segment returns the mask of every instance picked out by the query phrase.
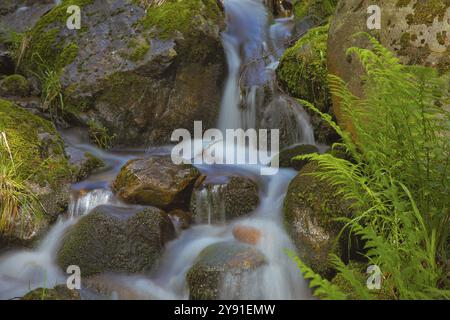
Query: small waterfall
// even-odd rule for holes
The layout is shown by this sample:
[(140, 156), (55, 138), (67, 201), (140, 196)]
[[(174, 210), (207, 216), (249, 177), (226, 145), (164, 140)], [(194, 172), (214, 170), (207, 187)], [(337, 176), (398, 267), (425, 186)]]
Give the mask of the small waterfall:
[(225, 202), (223, 198), (223, 191), (224, 185), (217, 184), (219, 185), (208, 185), (203, 188), (199, 190), (194, 190), (195, 204), (195, 218), (197, 223), (216, 224), (224, 224), (226, 220), (225, 217)]
[(226, 81), (218, 123), (218, 127), (223, 133), (227, 129), (278, 129), (282, 132), (284, 147), (294, 144), (315, 144), (314, 134), (309, 122), (309, 117), (304, 111), (302, 106), (293, 99), (285, 96), (279, 91), (275, 72), (282, 54), (285, 50), (294, 25), (293, 17), (276, 19), (273, 25), (268, 25), (268, 16), (266, 8), (261, 0), (225, 0), (224, 4), (227, 17), (227, 30), (222, 35), (222, 40), (228, 64), (228, 77)]
[(64, 217), (59, 217), (57, 222), (52, 227), (40, 244), (35, 250), (23, 250), (7, 253), (0, 258), (0, 299), (9, 299), (22, 296), (31, 290), (41, 287), (46, 287), (51, 288), (58, 284), (66, 282), (67, 276), (56, 264), (56, 256), (62, 239), (66, 231), (77, 222), (79, 217), (89, 213), (91, 210), (100, 205), (110, 203), (113, 194), (107, 190), (94, 190), (78, 197), (72, 197), (68, 216)]

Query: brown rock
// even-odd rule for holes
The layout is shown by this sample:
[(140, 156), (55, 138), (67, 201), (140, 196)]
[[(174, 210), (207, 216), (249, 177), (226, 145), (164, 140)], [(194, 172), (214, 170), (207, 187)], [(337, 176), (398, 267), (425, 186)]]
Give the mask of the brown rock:
[(259, 241), (261, 239), (262, 235), (261, 231), (253, 227), (238, 225), (233, 228), (233, 236), (239, 241), (243, 243), (251, 244), (252, 245), (256, 245)]

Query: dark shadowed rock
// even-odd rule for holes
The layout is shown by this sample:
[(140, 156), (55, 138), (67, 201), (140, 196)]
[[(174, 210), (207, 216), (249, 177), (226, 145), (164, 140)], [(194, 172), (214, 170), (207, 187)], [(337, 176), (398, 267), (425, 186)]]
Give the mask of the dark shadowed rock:
[(141, 209), (137, 208), (120, 208), (108, 206), (100, 206), (91, 213), (83, 218), (73, 227), (69, 230), (64, 239), (57, 258), (59, 264), (64, 270), (70, 265), (79, 265), (83, 277), (99, 273), (108, 272), (137, 273), (151, 272), (158, 264), (164, 245), (175, 237), (174, 228), (167, 214), (156, 208)]
[(314, 153), (319, 153), (318, 147), (311, 145), (298, 145), (291, 147), (287, 148), (281, 151), (279, 155), (279, 163), (280, 167), (285, 168), (289, 168), (289, 167), (293, 168), (298, 171), (302, 169), (304, 165), (309, 161), (305, 160), (299, 160), (293, 159), (294, 157)]

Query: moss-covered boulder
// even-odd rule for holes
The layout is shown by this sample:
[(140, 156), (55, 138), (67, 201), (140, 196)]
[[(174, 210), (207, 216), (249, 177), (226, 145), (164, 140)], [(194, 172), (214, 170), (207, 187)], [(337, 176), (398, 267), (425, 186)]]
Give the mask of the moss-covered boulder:
[(31, 291), (21, 298), (21, 300), (81, 300), (80, 294), (78, 290), (72, 290), (68, 289), (66, 285), (58, 285), (51, 289), (45, 288), (38, 288)]
[(52, 123), (32, 114), (8, 101), (0, 99), (0, 131), (5, 133), (16, 167), (21, 179), (25, 181), (30, 192), (35, 194), (42, 205), (42, 210), (31, 212), (21, 217), (21, 221), (17, 221), (13, 230), (9, 235), (4, 234), (0, 235), (5, 240), (24, 242), (28, 242), (37, 238), (46, 228), (49, 222), (55, 219), (67, 206), (69, 199), (68, 187), (73, 178), (72, 168), (69, 164), (64, 151), (64, 144)]
[[(277, 70), (277, 77), (281, 85), (291, 96), (308, 101), (325, 113), (332, 113), (331, 96), (327, 78), (328, 77), (327, 58), (328, 25), (311, 29), (292, 47), (287, 49), (281, 58), (279, 66)], [(316, 140), (323, 143), (331, 143), (336, 139), (336, 135), (326, 122), (322, 120), (320, 116), (306, 108), (311, 117), (311, 123), (314, 129)]]
[(297, 248), (300, 258), (316, 272), (328, 278), (333, 275), (333, 269), (329, 260), (329, 254), (333, 253), (339, 256), (343, 256), (346, 248), (344, 242), (338, 240), (338, 236), (344, 224), (335, 221), (334, 218), (350, 216), (351, 210), (348, 203), (341, 198), (336, 189), (327, 182), (311, 175), (317, 171), (317, 163), (311, 162), (306, 164), (296, 177), (292, 180), (288, 188), (284, 203), (284, 218), (285, 226), (289, 233)]
[[(450, 39), (449, 35), (450, 1), (446, 0), (349, 0), (347, 1), (340, 1), (335, 15), (330, 26), (327, 57), (329, 72), (340, 77), (347, 82), (352, 93), (361, 97), (363, 93), (363, 80), (361, 76), (366, 73), (359, 60), (354, 56), (347, 56), (346, 52), (348, 48), (353, 47), (371, 48), (366, 36), (351, 37), (359, 32), (368, 32), (379, 40), (381, 44), (395, 53), (404, 64), (418, 64), (437, 68), (439, 72), (444, 73), (450, 71)], [(368, 14), (366, 9), (371, 5), (377, 5), (382, 9), (381, 24), (381, 30), (368, 30), (367, 25)], [(340, 111), (338, 97), (333, 97), (333, 110), (342, 125), (347, 126)]]
[(119, 197), (127, 202), (153, 206), (165, 209), (182, 208), (187, 208), (193, 187), (196, 180), (200, 175), (199, 171), (191, 165), (185, 164), (177, 165), (173, 163), (170, 157), (148, 157), (148, 158), (132, 160), (127, 163), (122, 169), (113, 184), (113, 188)]
[[(193, 120), (202, 120), (205, 128), (215, 124), (220, 104), (221, 84), (226, 64), (220, 39), (220, 32), (224, 27), (224, 15), (216, 1), (203, 0), (181, 1), (169, 0), (160, 5), (152, 5), (145, 10), (132, 0), (120, 0), (105, 3), (101, 0), (64, 0), (61, 4), (42, 17), (28, 34), (29, 46), (22, 63), (22, 69), (38, 72), (42, 62), (59, 74), (65, 100), (64, 111), (68, 122), (99, 126), (107, 136), (114, 137), (114, 144), (145, 143), (161, 144), (169, 141), (171, 133), (175, 128), (193, 129)], [(82, 7), (82, 27), (79, 31), (66, 29), (67, 7), (72, 4)]]
[[(232, 241), (217, 243), (209, 246), (204, 249), (197, 258), (194, 264), (187, 274), (186, 278), (189, 289), (190, 300), (215, 300), (221, 298), (221, 290), (224, 280), (227, 275), (233, 276), (237, 284), (240, 283), (238, 279), (243, 277), (250, 272), (264, 265), (266, 262), (264, 255), (253, 246)], [(238, 287), (233, 294), (237, 295), (240, 291)], [(235, 296), (234, 299), (239, 299), (239, 296)]]
[(314, 17), (314, 18), (318, 22), (330, 16), (334, 13), (338, 0), (293, 0), (294, 14), (296, 20), (300, 20), (308, 16)]
[(132, 208), (119, 208), (108, 206), (100, 206), (91, 213), (80, 220), (75, 226), (70, 229), (63, 240), (57, 258), (58, 263), (64, 271), (70, 265), (79, 265), (83, 277), (99, 273), (110, 272), (135, 273), (151, 272), (158, 264), (164, 245), (175, 237), (175, 230), (168, 216), (161, 210), (150, 207), (146, 209)]
[(31, 89), (30, 85), (26, 78), (17, 74), (7, 76), (0, 81), (0, 96), (9, 97), (25, 97), (30, 95)]
[(230, 220), (247, 215), (257, 208), (259, 201), (259, 193), (257, 184), (253, 181), (245, 177), (235, 176), (229, 176), (227, 177), (219, 177), (207, 178), (201, 183), (197, 185), (192, 194), (190, 205), (190, 209), (194, 216), (197, 222), (204, 223), (223, 223)]
[(293, 146), (285, 149), (280, 152), (279, 157), (279, 166), (282, 168), (293, 168), (298, 171), (302, 169), (304, 165), (308, 162), (305, 160), (299, 160), (293, 159), (294, 157), (314, 153), (320, 153), (317, 147), (313, 145), (296, 145), (298, 146)]

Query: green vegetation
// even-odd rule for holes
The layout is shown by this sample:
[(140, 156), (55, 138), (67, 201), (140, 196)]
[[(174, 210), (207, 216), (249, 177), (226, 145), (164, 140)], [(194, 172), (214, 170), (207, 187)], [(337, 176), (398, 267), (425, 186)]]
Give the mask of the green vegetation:
[(21, 225), (25, 222), (23, 217), (28, 215), (33, 216), (39, 213), (42, 209), (38, 200), (29, 189), (26, 183), (28, 178), (22, 169), (24, 164), (14, 156), (9, 145), (8, 136), (3, 130), (0, 134), (0, 234), (6, 235), (13, 232), (13, 225), (19, 221)]
[[(317, 160), (320, 170), (314, 176), (327, 181), (338, 188), (338, 194), (353, 204), (353, 216), (349, 218), (343, 217), (338, 220), (347, 224), (348, 229), (365, 241), (365, 255), (370, 265), (378, 265), (382, 272), (382, 296), (391, 299), (450, 299), (450, 285), (447, 278), (448, 244), (449, 237), (450, 179), (449, 169), (450, 151), (450, 113), (446, 110), (450, 102), (449, 77), (439, 77), (436, 70), (415, 66), (403, 66), (395, 56), (368, 35), (374, 50), (351, 48), (348, 52), (357, 54), (367, 71), (364, 87), (366, 98), (360, 99), (352, 95), (343, 81), (335, 76), (330, 77), (332, 92), (340, 99), (344, 115), (350, 120), (354, 128), (354, 138), (333, 123), (330, 116), (322, 113), (307, 101), (303, 102), (326, 119), (336, 130), (343, 140), (334, 147), (344, 147), (352, 161), (336, 158), (331, 154), (301, 156), (301, 159)], [(342, 262), (336, 256), (332, 256), (339, 279), (332, 285), (300, 264), (304, 273), (312, 279), (311, 286), (315, 287), (315, 294), (322, 298), (346, 298), (370, 299), (379, 298), (381, 292), (368, 290), (355, 268)], [(338, 292), (336, 284), (340, 284)]]
[(329, 25), (311, 29), (308, 33), (303, 36), (294, 46), (286, 50), (280, 62), (280, 66), (277, 70), (277, 75), (279, 80), (292, 96), (299, 98), (308, 100), (315, 104), (321, 111), (328, 111), (331, 103), (331, 99), (327, 80), (328, 72), (326, 61), (327, 61), (327, 42)]
[(128, 45), (128, 49), (130, 49), (133, 51), (130, 53), (124, 57), (134, 62), (137, 62), (143, 59), (150, 49), (150, 45), (147, 40), (131, 39)]
[(30, 95), (30, 86), (27, 80), (23, 76), (16, 74), (5, 77), (5, 78), (0, 81), (0, 94), (6, 96), (13, 96), (24, 97)]
[(89, 128), (89, 134), (90, 136), (99, 147), (105, 149), (109, 149), (112, 147), (117, 136), (116, 134), (111, 134), (109, 130), (105, 127), (99, 123), (94, 120), (89, 120), (88, 124)]
[(53, 124), (46, 120), (32, 114), (27, 111), (16, 106), (9, 101), (0, 99), (0, 131), (5, 132), (8, 139), (10, 149), (16, 163), (21, 164), (20, 172), (31, 181), (43, 186), (48, 185), (57, 187), (62, 180), (67, 180), (71, 178), (72, 172), (64, 153), (64, 145), (62, 141), (59, 137)]
[(294, 13), (295, 19), (299, 20), (307, 16), (313, 16), (320, 20), (327, 18), (333, 14), (338, 0), (295, 0), (294, 3)]

